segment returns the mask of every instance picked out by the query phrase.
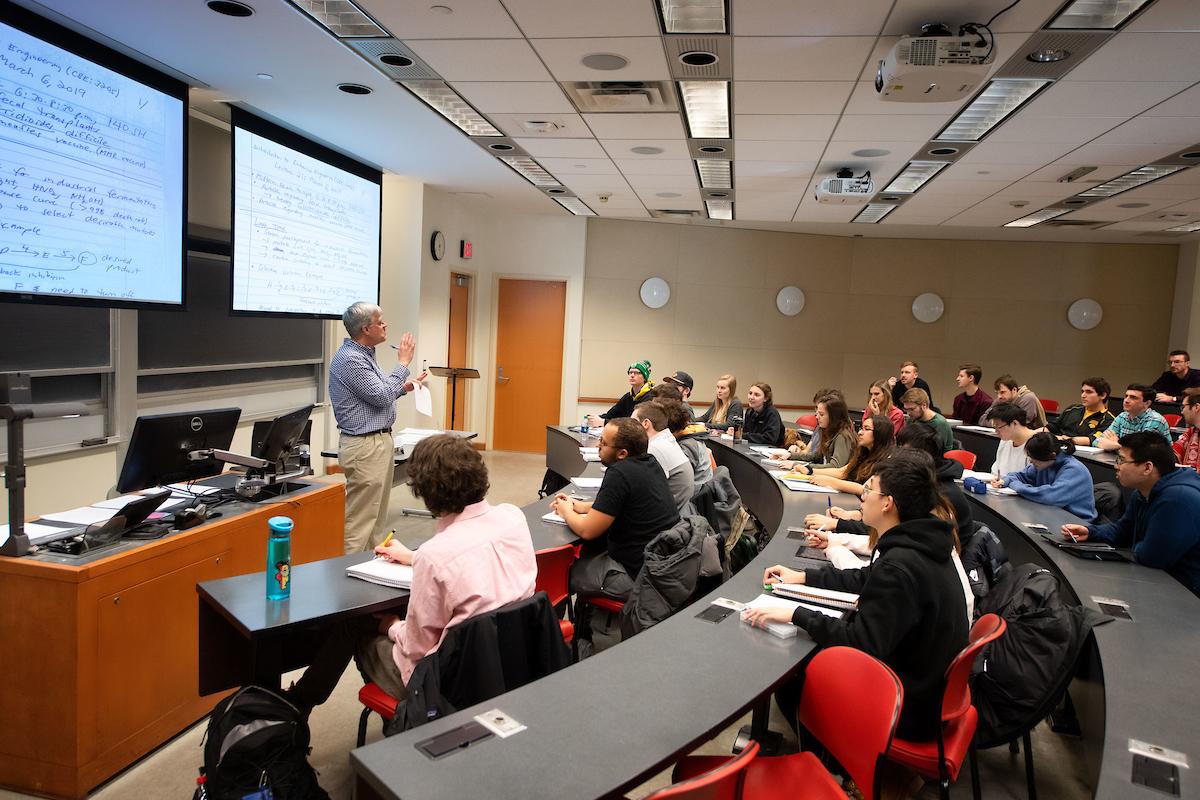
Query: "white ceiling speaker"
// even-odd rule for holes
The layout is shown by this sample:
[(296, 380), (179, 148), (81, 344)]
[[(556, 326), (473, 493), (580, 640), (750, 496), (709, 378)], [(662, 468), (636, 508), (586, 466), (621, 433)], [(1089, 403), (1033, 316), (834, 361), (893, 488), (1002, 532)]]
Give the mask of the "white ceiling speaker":
[(915, 318), (924, 323), (932, 323), (940, 319), (944, 311), (944, 304), (942, 298), (934, 293), (923, 293), (915, 298), (912, 305), (912, 312)]
[(643, 282), (640, 288), (640, 297), (643, 304), (652, 309), (659, 309), (666, 305), (670, 297), (670, 287), (662, 278), (650, 278)]
[(1091, 299), (1081, 299), (1074, 302), (1068, 310), (1068, 320), (1073, 327), (1080, 330), (1089, 330), (1094, 328), (1102, 321), (1103, 311), (1099, 303)]
[(594, 53), (585, 56), (581, 59), (581, 63), (588, 68), (605, 71), (613, 71), (622, 69), (629, 65), (629, 60), (617, 54), (605, 53)]
[(795, 316), (802, 310), (805, 304), (805, 297), (803, 292), (798, 287), (790, 285), (782, 288), (777, 294), (776, 301), (777, 309), (786, 316)]

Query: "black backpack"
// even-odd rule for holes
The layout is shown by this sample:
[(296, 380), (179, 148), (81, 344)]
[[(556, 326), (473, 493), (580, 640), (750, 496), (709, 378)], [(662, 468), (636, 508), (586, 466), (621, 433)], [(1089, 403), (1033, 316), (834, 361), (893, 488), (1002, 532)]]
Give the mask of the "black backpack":
[(960, 558), (976, 601), (975, 618), (978, 619), (983, 613), (979, 601), (989, 593), (993, 587), (1011, 573), (1012, 569), (1005, 547), (994, 532), (983, 523), (974, 522), (972, 535), (960, 544), (962, 548)]
[(307, 760), (310, 749), (310, 730), (304, 713), (278, 693), (249, 684), (222, 701), (212, 711), (203, 743), (207, 795), (210, 800), (239, 800), (263, 788), (271, 788), (273, 800), (329, 800), (329, 795), (318, 785), (316, 773)]

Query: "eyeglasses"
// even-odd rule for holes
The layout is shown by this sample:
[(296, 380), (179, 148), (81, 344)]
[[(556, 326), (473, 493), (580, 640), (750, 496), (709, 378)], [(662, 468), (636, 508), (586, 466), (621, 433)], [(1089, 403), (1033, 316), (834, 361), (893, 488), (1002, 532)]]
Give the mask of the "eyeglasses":
[(1128, 464), (1135, 464), (1147, 463), (1146, 460), (1128, 460), (1118, 455), (1115, 462), (1115, 466), (1120, 466)]
[(864, 500), (871, 494), (874, 494), (881, 497), (883, 496), (881, 491), (878, 489), (873, 489), (868, 486), (864, 485), (862, 491), (861, 495), (861, 499)]
[(1181, 365), (1188, 362), (1182, 359), (1173, 359), (1168, 362), (1173, 365)]

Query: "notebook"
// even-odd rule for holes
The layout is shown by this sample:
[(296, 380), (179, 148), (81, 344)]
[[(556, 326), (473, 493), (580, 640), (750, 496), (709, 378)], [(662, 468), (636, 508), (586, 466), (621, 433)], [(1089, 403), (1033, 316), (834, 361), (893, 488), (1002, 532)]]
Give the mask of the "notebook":
[[(797, 602), (774, 595), (763, 594), (746, 604), (746, 609), (761, 607), (775, 607), (786, 608), (790, 610), (800, 607), (835, 618), (841, 618), (842, 612), (806, 603)], [(789, 623), (773, 622), (767, 622), (763, 629), (777, 637), (787, 639), (797, 636), (802, 629)], [(748, 624), (743, 613), (741, 619)]]
[(374, 558), (367, 561), (346, 567), (346, 571), (349, 576), (380, 585), (398, 588), (411, 588), (413, 577), (413, 567), (389, 561), (383, 558)]

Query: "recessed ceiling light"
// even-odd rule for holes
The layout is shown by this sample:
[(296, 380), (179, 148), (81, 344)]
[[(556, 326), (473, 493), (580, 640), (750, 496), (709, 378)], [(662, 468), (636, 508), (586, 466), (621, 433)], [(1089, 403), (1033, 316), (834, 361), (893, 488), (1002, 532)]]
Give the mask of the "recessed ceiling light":
[(732, 188), (731, 162), (727, 160), (715, 159), (696, 159), (695, 163), (700, 177), (701, 187), (708, 189), (728, 189)]
[(724, 200), (706, 200), (705, 205), (710, 219), (723, 220), (733, 220), (733, 202)]
[(256, 77), (262, 80), (273, 80), (273, 75), (266, 73), (258, 73)]
[(1096, 29), (1115, 30), (1151, 0), (1076, 0), (1068, 6), (1053, 20), (1045, 27), (1053, 29)]
[(578, 216), (595, 216), (597, 215), (577, 197), (553, 197), (555, 201), (574, 214)]
[(390, 66), (402, 68), (412, 66), (414, 62), (413, 59), (397, 54), (384, 54), (379, 57), (381, 62)]
[(350, 0), (292, 0), (292, 3), (339, 38), (383, 38), (389, 36), (388, 32), (375, 23), (373, 19)]
[(1062, 49), (1044, 49), (1031, 52), (1026, 56), (1026, 60), (1036, 63), (1052, 63), (1061, 61), (1067, 58), (1071, 55), (1070, 51)]
[(1151, 204), (1140, 202), (1132, 202), (1130, 203), (1117, 204), (1119, 208), (1131, 209), (1148, 207)]
[(248, 17), (254, 14), (254, 10), (249, 5), (231, 0), (210, 0), (207, 4), (209, 9), (221, 14), (233, 17)]
[(547, 190), (547, 194), (565, 194), (567, 190), (559, 188), (552, 188)]
[(1192, 151), (1190, 152), (1184, 153), (1179, 156), (1180, 158), (1191, 159), (1200, 159), (1200, 151)]
[(1174, 173), (1189, 168), (1185, 166), (1155, 166), (1151, 165), (1143, 167), (1079, 193), (1083, 197), (1110, 197), (1148, 183)]
[(882, 196), (879, 200), (895, 202), (901, 199), (899, 196)]
[(713, 138), (722, 139), (730, 137), (729, 113), (729, 94), (728, 83), (724, 81), (680, 81), (679, 86), (685, 109), (685, 115), (692, 138)]
[(505, 152), (515, 150), (514, 146), (506, 143), (498, 142), (498, 143), (487, 144), (488, 149), (501, 152)]
[(503, 134), (490, 123), (453, 90), (443, 82), (432, 81), (426, 82), (406, 81), (400, 83), (413, 94), (470, 136), (502, 136)]
[(855, 151), (852, 154), (857, 157), (866, 158), (880, 157), (889, 155), (891, 151), (883, 149), (872, 149), (868, 148)]
[(536, 186), (543, 186), (558, 187), (562, 184), (532, 158), (525, 156), (498, 156), (499, 160), (503, 161)]
[(344, 93), (356, 95), (366, 95), (371, 93), (372, 89), (364, 85), (351, 83), (338, 84), (337, 88)]
[(1085, 205), (1088, 201), (1084, 199), (1073, 198), (1062, 201), (1064, 205)]
[(900, 206), (892, 204), (869, 203), (850, 221), (856, 223), (876, 223), (883, 219), (886, 215)]
[(935, 156), (947, 156), (955, 154), (959, 152), (958, 148), (946, 147), (939, 147), (927, 151), (927, 154)]
[(437, 14), (444, 15), (449, 15), (453, 13), (453, 11), (450, 7), (442, 5), (435, 5), (430, 7), (430, 11)]
[(658, 4), (662, 17), (665, 33), (723, 33), (727, 31), (725, 16), (725, 3), (721, 0), (659, 0)]
[(1191, 214), (1183, 213), (1174, 212), (1165, 214), (1159, 216), (1160, 219), (1169, 220), (1184, 219), (1188, 218)]
[(1004, 227), (1013, 227), (1022, 228), (1031, 227), (1042, 222), (1071, 212), (1074, 209), (1064, 208), (1045, 208), (1027, 215), (1011, 222), (1005, 224)]
[(669, 192), (662, 192), (656, 194), (657, 197), (664, 198), (674, 198), (683, 196), (679, 193)]
[(664, 152), (663, 148), (647, 146), (639, 146), (631, 148), (631, 152), (641, 155), (656, 155)]
[(609, 71), (620, 70), (629, 65), (629, 60), (617, 54), (605, 53), (595, 53), (587, 55), (581, 59), (581, 63), (585, 66), (595, 70)]
[(966, 108), (962, 110), (940, 134), (934, 137), (934, 141), (978, 141), (1010, 115), (1050, 84), (1051, 80), (1025, 80), (999, 79), (992, 81)]
[(726, 152), (726, 148), (722, 146), (712, 145), (706, 145), (698, 148), (700, 152), (713, 154)]
[(679, 61), (685, 65), (697, 67), (713, 65), (719, 61), (719, 57), (715, 54), (702, 51), (691, 51), (679, 55)]
[(883, 192), (912, 193), (917, 191), (943, 169), (949, 166), (949, 162), (912, 161), (884, 188)]
[(708, 197), (713, 198), (724, 198), (729, 196), (727, 192), (712, 191), (708, 193)]

